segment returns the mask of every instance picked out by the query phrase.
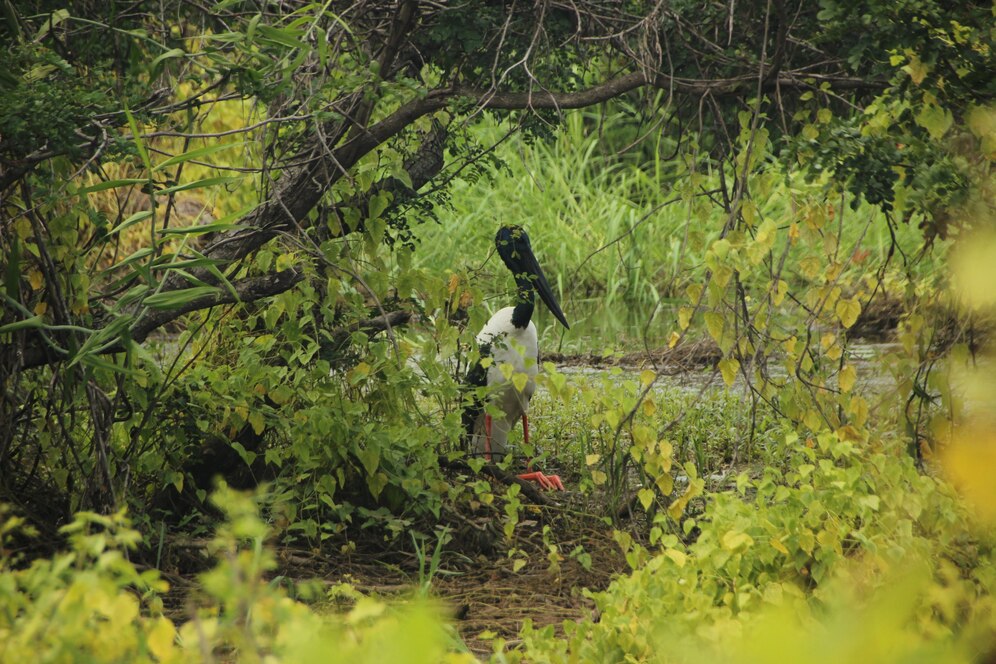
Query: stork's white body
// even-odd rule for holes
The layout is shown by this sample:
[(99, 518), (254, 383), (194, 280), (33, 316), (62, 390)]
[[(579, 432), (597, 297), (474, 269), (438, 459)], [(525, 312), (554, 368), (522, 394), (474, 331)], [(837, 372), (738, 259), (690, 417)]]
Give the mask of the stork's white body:
[[(514, 307), (507, 307), (500, 310), (491, 317), (476, 338), (479, 346), (490, 345), (493, 362), (487, 371), (487, 385), (494, 389), (488, 400), (497, 407), (501, 414), (492, 418), (491, 451), (499, 461), (507, 452), (507, 441), (509, 432), (528, 410), (529, 402), (536, 388), (535, 377), (538, 372), (538, 339), (536, 327), (531, 321), (523, 328), (515, 327), (512, 322)], [(479, 453), (485, 452), (485, 418), (483, 412), (475, 423), (472, 440), (472, 449)], [(515, 373), (526, 374), (527, 381), (523, 390), (519, 392), (512, 382), (506, 379), (500, 368), (504, 364), (512, 365)]]

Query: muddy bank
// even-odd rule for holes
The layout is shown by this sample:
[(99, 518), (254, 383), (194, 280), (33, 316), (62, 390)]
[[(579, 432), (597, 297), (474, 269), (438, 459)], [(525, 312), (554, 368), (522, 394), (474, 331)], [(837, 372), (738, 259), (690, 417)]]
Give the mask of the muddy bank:
[(717, 344), (709, 338), (696, 341), (684, 343), (674, 348), (662, 348), (607, 355), (592, 353), (570, 353), (544, 352), (541, 361), (549, 361), (559, 366), (577, 367), (604, 368), (616, 366), (630, 368), (655, 368), (662, 373), (679, 373), (713, 365), (721, 359), (723, 355)]
[[(544, 352), (541, 359), (564, 367), (588, 367), (597, 369), (615, 367), (634, 369), (652, 368), (659, 373), (670, 375), (713, 367), (723, 356), (719, 347), (710, 337), (693, 341), (687, 341), (674, 348), (658, 345), (636, 351), (603, 354), (590, 352), (578, 353)], [(859, 345), (888, 343), (894, 341), (897, 326), (907, 311), (902, 301), (896, 297), (880, 295), (864, 308), (855, 323), (846, 333), (849, 341), (858, 341)], [(961, 336), (953, 312), (937, 311), (944, 339), (953, 339)]]

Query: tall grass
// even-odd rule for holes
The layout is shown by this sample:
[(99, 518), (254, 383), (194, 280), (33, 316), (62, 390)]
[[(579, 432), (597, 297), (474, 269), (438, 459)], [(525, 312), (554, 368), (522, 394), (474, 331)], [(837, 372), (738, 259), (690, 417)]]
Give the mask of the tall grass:
[[(534, 248), (573, 325), (561, 340), (563, 347), (599, 351), (605, 346), (631, 346), (646, 336), (656, 344), (673, 330), (673, 305), (685, 297), (685, 286), (703, 278), (705, 253), (727, 220), (724, 210), (701, 193), (719, 183), (714, 173), (696, 173), (699, 189), (690, 192), (691, 173), (681, 157), (667, 162), (658, 153), (620, 158), (590, 113), (572, 112), (553, 140), (531, 142), (516, 134), (496, 149), (508, 166), (474, 182), (454, 182), (450, 207), (438, 210), (440, 224), (425, 224), (415, 231), (420, 242), (415, 261), (433, 270), (471, 269), (484, 292), (496, 294), (491, 306), (496, 309), (507, 304), (512, 280), (496, 256), (486, 265), (496, 229), (503, 223), (521, 224), (528, 230)], [(845, 214), (844, 224), (825, 227), (827, 237), (841, 235), (840, 252), (860, 250), (845, 279), (856, 282), (884, 259), (890, 246), (890, 231), (880, 210), (864, 204), (852, 211), (848, 200), (824, 201)], [(813, 201), (823, 201), (827, 183), (805, 183), (801, 177), (774, 169), (754, 194), (762, 218), (782, 220), (801, 219)], [(896, 238), (906, 254), (913, 254), (922, 242), (916, 229), (900, 224)], [(494, 124), (481, 127), (478, 137), (482, 144), (494, 143), (508, 128)], [(552, 318), (540, 307), (539, 325), (552, 325)], [(604, 120), (604, 128), (627, 121), (623, 116)], [(805, 249), (793, 249), (792, 261), (802, 260)], [(898, 255), (894, 267), (903, 268)]]

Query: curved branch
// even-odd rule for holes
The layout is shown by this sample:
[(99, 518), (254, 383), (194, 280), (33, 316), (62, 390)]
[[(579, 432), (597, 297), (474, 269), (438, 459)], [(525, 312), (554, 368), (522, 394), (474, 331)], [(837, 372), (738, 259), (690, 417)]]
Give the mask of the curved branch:
[[(155, 330), (187, 313), (216, 306), (241, 302), (250, 302), (281, 293), (289, 289), (304, 278), (303, 272), (291, 268), (280, 272), (257, 277), (251, 277), (232, 282), (234, 293), (226, 289), (194, 299), (177, 308), (166, 310), (150, 310), (136, 320), (130, 328), (130, 340), (141, 343)], [(45, 345), (39, 335), (27, 341), (26, 347), (18, 348), (16, 344), (0, 344), (0, 357), (20, 353), (20, 368), (29, 369), (65, 361), (68, 357)], [(122, 342), (104, 349), (103, 353), (125, 352), (127, 346)]]
[[(242, 220), (243, 230), (221, 233), (211, 245), (204, 250), (205, 255), (223, 262), (234, 262), (250, 254), (281, 232), (310, 226), (308, 217), (329, 188), (337, 182), (366, 155), (422, 117), (443, 109), (455, 101), (465, 99), (482, 108), (501, 110), (574, 109), (595, 105), (641, 87), (654, 86), (682, 94), (724, 96), (756, 92), (757, 77), (753, 75), (727, 79), (705, 80), (685, 79), (636, 71), (577, 92), (554, 92), (543, 90), (520, 92), (504, 92), (457, 87), (436, 89), (408, 103), (369, 127), (356, 129), (350, 139), (332, 151), (326, 151), (317, 139), (309, 163), (284, 174), (271, 197)], [(820, 77), (790, 72), (786, 72), (762, 85), (762, 89), (813, 89), (813, 80), (830, 82), (837, 88), (874, 90), (883, 87), (884, 83), (849, 77)], [(166, 289), (181, 288), (183, 281), (178, 277)]]

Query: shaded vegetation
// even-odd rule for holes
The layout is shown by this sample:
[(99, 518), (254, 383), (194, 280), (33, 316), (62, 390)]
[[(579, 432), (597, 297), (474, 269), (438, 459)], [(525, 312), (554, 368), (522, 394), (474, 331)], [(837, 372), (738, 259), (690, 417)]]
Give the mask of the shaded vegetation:
[[(0, 522), (0, 659), (162, 661), (336, 658), (346, 661), (696, 661), (866, 657), (878, 660), (980, 661), (996, 653), (991, 525), (996, 514), (991, 328), (994, 310), (996, 82), (991, 3), (906, 2), (538, 3), (79, 2), (0, 3)], [(462, 448), (460, 426), (467, 370), (479, 357), (473, 336), (510, 290), (508, 275), (490, 255), (496, 225), (523, 223), (573, 325), (567, 334), (538, 317), (543, 349), (627, 366), (597, 373), (543, 362), (531, 444), (512, 436), (519, 456), (496, 468)], [(509, 479), (524, 458), (535, 458), (568, 479), (572, 492), (547, 498)], [(360, 559), (411, 585), (378, 600), (375, 576), (349, 578)], [(524, 621), (517, 599), (544, 579), (552, 588)], [(869, 329), (891, 341), (868, 358), (856, 340)], [(476, 598), (509, 589), (504, 616)]]

